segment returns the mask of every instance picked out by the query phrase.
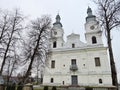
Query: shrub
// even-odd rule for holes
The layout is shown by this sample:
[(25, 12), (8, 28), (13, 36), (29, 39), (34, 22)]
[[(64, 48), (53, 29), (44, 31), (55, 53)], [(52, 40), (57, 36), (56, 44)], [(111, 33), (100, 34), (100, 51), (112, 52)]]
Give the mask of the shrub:
[(55, 86), (54, 87), (53, 85), (52, 90), (57, 90)]
[(44, 86), (44, 90), (48, 90), (48, 86)]
[(22, 82), (19, 82), (18, 85), (17, 90), (22, 90), (23, 86)]

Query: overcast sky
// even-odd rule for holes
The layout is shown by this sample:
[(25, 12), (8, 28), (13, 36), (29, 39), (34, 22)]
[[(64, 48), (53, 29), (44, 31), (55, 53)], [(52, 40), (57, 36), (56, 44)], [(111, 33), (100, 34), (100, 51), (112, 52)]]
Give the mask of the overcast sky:
[[(34, 19), (41, 16), (42, 15), (47, 14), (51, 15), (52, 21), (55, 22), (55, 16), (59, 13), (61, 17), (61, 22), (63, 25), (64, 30), (65, 34), (65, 36), (71, 34), (72, 32), (80, 34), (80, 38), (84, 43), (85, 39), (84, 37), (85, 29), (84, 31), (85, 17), (87, 16), (86, 12), (89, 5), (92, 9), (94, 14), (96, 15), (97, 9), (95, 5), (92, 1), (93, 0), (0, 0), (0, 8), (2, 9), (13, 10), (14, 8), (18, 8), (22, 11), (24, 15), (30, 17), (28, 18)], [(116, 30), (115, 31), (111, 33), (113, 33), (112, 38), (114, 55), (117, 68), (118, 73), (120, 78), (120, 41), (119, 39), (120, 35), (120, 31)]]

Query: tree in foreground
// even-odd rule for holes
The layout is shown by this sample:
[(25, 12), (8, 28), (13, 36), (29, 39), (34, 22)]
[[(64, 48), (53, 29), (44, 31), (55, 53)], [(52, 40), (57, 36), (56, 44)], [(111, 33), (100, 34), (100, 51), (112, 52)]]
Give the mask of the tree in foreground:
[(31, 24), (29, 26), (29, 31), (30, 29), (29, 36), (29, 37), (27, 41), (29, 41), (25, 44), (24, 48), (24, 52), (25, 60), (26, 60), (30, 63), (27, 63), (28, 68), (24, 76), (24, 80), (29, 77), (30, 74), (32, 69), (33, 69), (33, 67), (34, 63), (38, 63), (37, 59), (38, 60), (41, 60), (39, 61), (44, 63), (45, 59), (46, 60), (47, 56), (46, 52), (47, 54), (48, 42), (48, 38), (51, 31), (51, 20), (49, 16), (45, 16), (45, 15), (43, 16), (42, 17), (35, 20), (31, 22)]
[(48, 86), (44, 86), (44, 90), (48, 90)]
[(54, 87), (53, 85), (52, 90), (57, 90), (55, 85)]
[(111, 39), (112, 41), (111, 36), (111, 31), (115, 29), (115, 28), (120, 26), (120, 0), (97, 0), (97, 1), (95, 0), (94, 1), (98, 6), (98, 13), (101, 24), (104, 31), (107, 39), (107, 43), (109, 52), (110, 61), (111, 69), (112, 79), (112, 83), (113, 85), (118, 86), (117, 75), (115, 64), (113, 53), (112, 48), (112, 46)]
[(0, 58), (2, 62), (1, 64), (0, 75), (2, 75), (2, 73), (6, 71), (7, 73), (7, 77), (8, 75), (7, 80), (8, 78), (7, 82), (8, 80), (9, 82), (9, 78), (12, 74), (14, 70), (19, 66), (17, 66), (18, 64), (19, 59), (20, 61), (19, 55), (17, 49), (18, 51), (20, 40), (21, 42), (21, 33), (23, 29), (23, 17), (19, 10), (15, 9), (13, 12), (9, 11), (10, 12), (6, 11), (1, 12), (0, 21)]

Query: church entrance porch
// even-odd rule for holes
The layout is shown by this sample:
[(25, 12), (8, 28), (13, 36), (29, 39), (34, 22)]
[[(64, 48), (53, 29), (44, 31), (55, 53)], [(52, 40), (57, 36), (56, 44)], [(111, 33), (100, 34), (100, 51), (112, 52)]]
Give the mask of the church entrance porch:
[(71, 84), (74, 85), (78, 85), (78, 79), (77, 75), (72, 75), (71, 78)]

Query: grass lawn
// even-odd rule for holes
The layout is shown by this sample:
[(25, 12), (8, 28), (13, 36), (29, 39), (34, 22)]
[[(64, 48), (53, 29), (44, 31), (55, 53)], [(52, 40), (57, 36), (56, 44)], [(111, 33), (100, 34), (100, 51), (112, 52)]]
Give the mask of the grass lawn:
[(42, 89), (34, 88), (34, 90), (44, 90)]
[(43, 90), (43, 88), (34, 88), (34, 90)]

